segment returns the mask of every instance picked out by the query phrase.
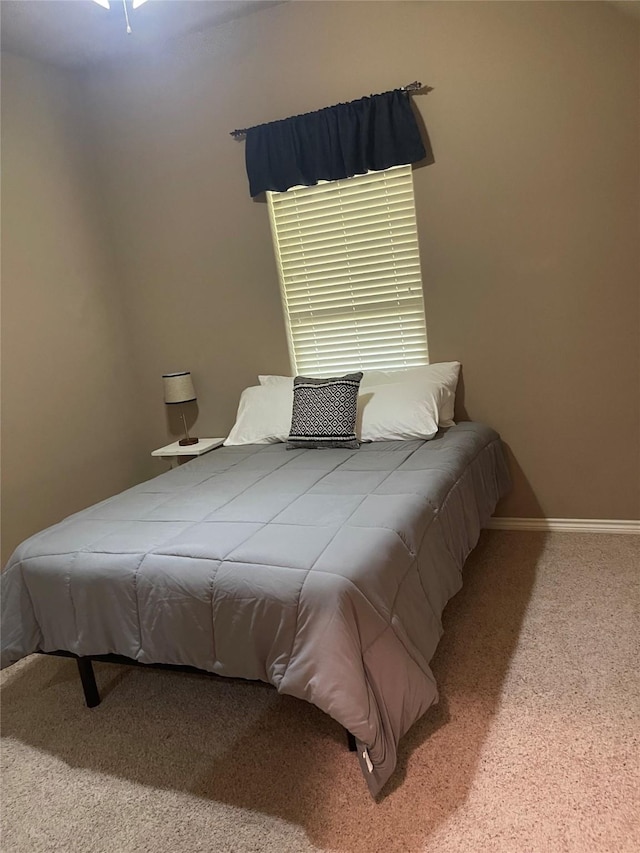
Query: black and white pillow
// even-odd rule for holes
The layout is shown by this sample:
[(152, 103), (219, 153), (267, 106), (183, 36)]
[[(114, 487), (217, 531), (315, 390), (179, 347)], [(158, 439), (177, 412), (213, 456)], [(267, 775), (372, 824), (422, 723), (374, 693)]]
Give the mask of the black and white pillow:
[(356, 449), (360, 446), (355, 433), (359, 385), (363, 375), (360, 371), (340, 377), (321, 379), (296, 376), (293, 385), (293, 407), (291, 427), (287, 448), (347, 448)]

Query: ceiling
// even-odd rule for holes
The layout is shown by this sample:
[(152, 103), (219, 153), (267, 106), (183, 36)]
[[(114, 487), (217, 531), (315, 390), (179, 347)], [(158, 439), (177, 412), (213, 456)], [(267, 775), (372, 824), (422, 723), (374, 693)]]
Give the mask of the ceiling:
[[(127, 36), (122, 0), (110, 0), (112, 9), (106, 10), (91, 0), (0, 0), (0, 20), (3, 49), (69, 68), (80, 68), (137, 54), (193, 31), (202, 30), (251, 13), (285, 0), (150, 0), (134, 11), (129, 0), (127, 4), (133, 33)], [(608, 0), (611, 6), (633, 21), (640, 22), (640, 0)]]
[(133, 34), (127, 35), (122, 0), (110, 0), (111, 8), (107, 10), (91, 0), (0, 0), (0, 17), (2, 49), (69, 68), (79, 68), (136, 54), (192, 31), (202, 30), (251, 13), (283, 0), (151, 0), (133, 11), (131, 0), (126, 0)]

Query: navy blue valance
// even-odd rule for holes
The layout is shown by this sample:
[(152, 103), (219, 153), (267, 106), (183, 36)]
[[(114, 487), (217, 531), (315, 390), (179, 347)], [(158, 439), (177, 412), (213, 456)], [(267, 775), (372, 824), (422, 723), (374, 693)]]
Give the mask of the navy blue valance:
[(249, 128), (246, 132), (246, 164), (251, 196), (255, 196), (266, 190), (284, 191), (295, 185), (314, 185), (321, 180), (335, 180), (423, 160), (427, 154), (407, 93), (402, 89), (393, 91), (326, 108), (313, 112)]

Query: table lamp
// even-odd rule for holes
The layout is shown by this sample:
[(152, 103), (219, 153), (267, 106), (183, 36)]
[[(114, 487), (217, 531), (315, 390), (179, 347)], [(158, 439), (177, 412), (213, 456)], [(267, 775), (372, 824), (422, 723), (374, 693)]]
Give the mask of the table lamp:
[(185, 437), (179, 440), (179, 445), (184, 446), (190, 445), (198, 443), (199, 439), (195, 437), (190, 437), (182, 404), (197, 400), (196, 395), (190, 372), (184, 371), (163, 375), (164, 393), (164, 402), (169, 405), (181, 404), (180, 411), (184, 427)]

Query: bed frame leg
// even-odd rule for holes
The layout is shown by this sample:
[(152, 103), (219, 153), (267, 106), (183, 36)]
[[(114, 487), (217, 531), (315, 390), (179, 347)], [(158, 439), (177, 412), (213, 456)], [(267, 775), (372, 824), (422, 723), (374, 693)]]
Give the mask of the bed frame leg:
[(347, 742), (349, 751), (353, 752), (357, 751), (356, 739), (350, 731), (346, 730)]
[(100, 704), (100, 697), (96, 682), (91, 658), (87, 657), (77, 657), (77, 663), (83, 689), (86, 705), (90, 708), (95, 707)]

